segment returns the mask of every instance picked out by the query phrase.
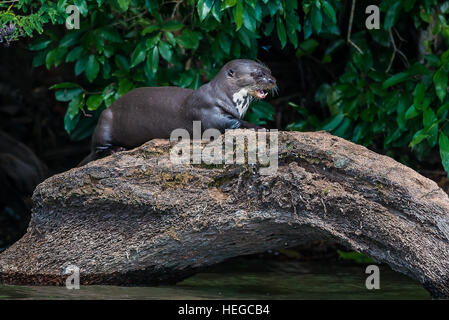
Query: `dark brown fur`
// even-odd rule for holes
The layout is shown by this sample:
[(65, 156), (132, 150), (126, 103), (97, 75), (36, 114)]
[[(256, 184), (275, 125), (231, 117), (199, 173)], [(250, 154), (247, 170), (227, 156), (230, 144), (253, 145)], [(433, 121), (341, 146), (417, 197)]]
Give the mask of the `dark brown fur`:
[(115, 151), (119, 151), (136, 147), (152, 139), (159, 138), (169, 138), (172, 131), (178, 128), (183, 128), (192, 133), (193, 121), (201, 121), (202, 131), (213, 127), (223, 132), (227, 129), (244, 128), (253, 128), (257, 126), (242, 120), (232, 99), (233, 94), (242, 88), (263, 89), (272, 89), (275, 85), (275, 80), (267, 67), (251, 60), (234, 60), (227, 63), (213, 80), (196, 90), (187, 89), (176, 87), (145, 87), (134, 89), (118, 99), (107, 109), (102, 112), (92, 138), (91, 154), (82, 161), (81, 165)]

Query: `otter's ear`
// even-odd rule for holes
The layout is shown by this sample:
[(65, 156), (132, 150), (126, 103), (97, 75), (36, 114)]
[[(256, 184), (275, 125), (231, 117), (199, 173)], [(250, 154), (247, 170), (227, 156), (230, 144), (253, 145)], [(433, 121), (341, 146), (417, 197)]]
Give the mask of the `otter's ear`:
[(234, 70), (233, 69), (229, 69), (227, 72), (227, 74), (229, 77), (233, 77), (234, 75)]

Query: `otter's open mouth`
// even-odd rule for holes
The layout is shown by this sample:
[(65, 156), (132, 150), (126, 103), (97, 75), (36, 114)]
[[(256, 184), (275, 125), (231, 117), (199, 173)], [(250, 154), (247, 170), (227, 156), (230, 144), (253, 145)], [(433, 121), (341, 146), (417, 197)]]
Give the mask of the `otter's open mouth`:
[(260, 99), (264, 99), (268, 94), (269, 93), (261, 89), (257, 89), (259, 90), (255, 91), (255, 96)]
[(249, 92), (251, 95), (259, 99), (265, 99), (268, 94), (268, 92), (263, 89), (255, 89), (257, 90), (253, 90)]

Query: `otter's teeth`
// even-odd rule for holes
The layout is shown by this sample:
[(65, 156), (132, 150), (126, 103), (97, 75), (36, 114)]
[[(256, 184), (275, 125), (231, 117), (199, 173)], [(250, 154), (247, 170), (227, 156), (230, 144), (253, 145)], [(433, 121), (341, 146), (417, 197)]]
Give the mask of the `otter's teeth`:
[(256, 91), (256, 96), (260, 99), (264, 99), (267, 95), (268, 93), (261, 89), (260, 89)]

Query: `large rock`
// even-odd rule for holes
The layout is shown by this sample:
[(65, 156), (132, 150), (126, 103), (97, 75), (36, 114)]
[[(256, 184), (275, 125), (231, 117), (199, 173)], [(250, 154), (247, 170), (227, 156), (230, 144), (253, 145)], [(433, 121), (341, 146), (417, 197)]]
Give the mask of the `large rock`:
[(363, 147), (325, 133), (279, 132), (279, 168), (273, 175), (261, 175), (258, 165), (174, 165), (169, 158), (170, 142), (163, 140), (153, 140), (134, 150), (119, 153), (49, 178), (37, 187), (33, 197), (34, 205), (31, 223), (25, 236), (0, 255), (0, 278), (2, 282), (16, 284), (64, 284), (68, 265), (75, 265), (80, 268), (82, 284), (157, 284), (177, 281), (196, 272), (199, 268), (217, 263), (231, 257), (291, 246), (318, 239), (330, 239), (364, 253), (419, 281), (436, 297), (449, 297), (449, 200), (447, 195), (432, 181), (390, 158), (375, 153)]

